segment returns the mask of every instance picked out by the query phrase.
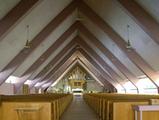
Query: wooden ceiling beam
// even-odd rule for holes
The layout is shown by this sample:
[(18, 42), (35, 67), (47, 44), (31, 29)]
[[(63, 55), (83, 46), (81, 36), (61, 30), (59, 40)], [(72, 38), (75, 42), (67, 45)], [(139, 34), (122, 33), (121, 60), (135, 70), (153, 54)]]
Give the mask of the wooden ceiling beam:
[[(92, 59), (95, 59), (101, 67), (111, 75), (110, 78), (116, 82), (118, 85), (119, 83), (121, 87), (122, 86), (125, 91), (126, 91), (126, 90), (123, 83), (124, 83), (122, 78), (107, 64), (93, 49), (84, 41), (86, 40), (83, 40), (83, 39), (79, 37), (79, 40), (78, 38), (77, 43), (85, 50), (81, 50), (80, 48), (80, 52), (84, 54), (82, 55), (86, 55), (84, 56), (86, 57), (91, 61), (95, 61)], [(106, 73), (105, 71), (105, 75), (110, 76)], [(85, 52), (86, 50), (88, 53), (88, 54)]]
[[(94, 74), (104, 85), (104, 87), (109, 88), (111, 88), (112, 92), (114, 89), (114, 87), (110, 84), (107, 82), (106, 81), (104, 77), (100, 75), (100, 73), (96, 70), (95, 69), (95, 68), (91, 66), (84, 61), (80, 60), (80, 59), (81, 59), (81, 55), (80, 58), (79, 58), (77, 59), (81, 61), (82, 64), (88, 68), (90, 72)], [(69, 68), (66, 68), (66, 65), (68, 65), (68, 62), (67, 64), (60, 67), (57, 73), (56, 72), (48, 82), (52, 81), (49, 85), (44, 88), (46, 88), (52, 85), (64, 72), (65, 71), (67, 71), (65, 70)], [(69, 67), (71, 65), (70, 63)]]
[[(57, 69), (59, 70), (55, 71), (57, 72), (53, 74), (52, 77), (53, 78), (49, 78), (52, 80), (47, 80), (46, 82), (41, 84), (41, 86), (35, 88), (40, 89), (41, 88), (45, 90), (46, 89), (52, 85), (53, 83), (57, 81), (57, 79), (61, 77), (65, 72), (66, 71), (71, 68), (77, 64), (77, 59), (76, 59), (71, 62), (72, 61), (68, 59), (66, 62), (67, 63), (65, 63), (61, 66), (59, 66), (61, 67)], [(43, 85), (45, 85), (46, 84), (48, 85), (44, 87)]]
[(67, 68), (69, 68), (69, 66), (75, 62), (77, 60), (76, 57), (75, 51), (71, 51), (73, 52), (70, 52), (68, 56), (63, 58), (51, 71), (42, 81), (42, 82), (37, 88), (41, 87), (45, 84), (51, 81), (51, 83), (57, 79), (57, 75), (59, 77), (64, 73)]
[[(71, 46), (66, 46), (66, 48), (65, 48), (61, 51), (60, 52), (60, 53), (55, 56), (46, 66), (43, 70), (40, 71), (38, 75), (36, 75), (33, 79), (33, 83), (30, 85), (28, 86), (31, 88), (36, 85), (36, 83), (40, 82), (41, 81), (46, 78), (46, 77), (49, 73), (49, 70), (46, 71), (46, 69), (50, 66), (51, 66), (53, 67), (49, 69), (51, 70), (54, 66), (55, 67), (56, 64), (60, 62), (61, 58), (63, 58), (67, 56), (66, 52), (67, 53), (70, 54), (70, 51), (72, 55), (71, 49), (72, 50), (74, 51), (75, 47), (74, 49), (75, 46), (74, 45)], [(73, 49), (72, 47), (73, 46)], [(70, 49), (67, 49), (68, 48)]]
[(15, 23), (17, 23), (18, 20), (20, 20), (20, 18), (26, 14), (38, 1), (41, 1), (39, 0), (22, 0), (12, 9), (10, 9), (12, 10), (8, 12), (0, 21), (0, 41), (2, 41), (4, 36), (6, 35), (8, 31), (12, 28)]
[(121, 5), (123, 9), (127, 12), (130, 17), (134, 19), (133, 20), (148, 34), (158, 45), (159, 43), (159, 25), (157, 21), (147, 12), (134, 0), (118, 0), (118, 1)]
[[(56, 74), (55, 74), (57, 71), (59, 67), (60, 69), (60, 65), (61, 67), (67, 60), (67, 58), (68, 60), (70, 56), (66, 56), (68, 57), (64, 57), (52, 70), (47, 74), (48, 75), (44, 77), (46, 78), (42, 78), (44, 79), (40, 81), (44, 81), (46, 82), (42, 82), (40, 86), (38, 87), (40, 87), (48, 82), (49, 82), (53, 79), (50, 78), (56, 78), (51, 76), (54, 76), (54, 73), (56, 77)], [(69, 52), (70, 55), (73, 54), (73, 50), (71, 54)], [(75, 42), (77, 38), (75, 38), (74, 40)], [(75, 49), (76, 51), (78, 47), (76, 47)], [(75, 51), (74, 50), (74, 52), (75, 52)], [(63, 70), (63, 69), (62, 68), (62, 70)], [(62, 71), (62, 73), (63, 73), (63, 72)], [(104, 71), (104, 73), (105, 73), (105, 72)], [(104, 79), (103, 78), (103, 80), (104, 80)], [(106, 82), (106, 81), (105, 80), (105, 82)]]
[[(55, 64), (62, 58), (60, 57), (66, 56), (64, 55), (68, 52), (66, 51), (70, 51), (71, 48), (73, 52), (74, 51), (77, 49), (73, 48), (74, 46), (75, 48), (75, 43), (76, 42), (72, 41), (67, 45), (66, 46), (61, 52), (60, 50), (60, 53), (53, 58), (48, 64), (49, 65), (45, 65), (47, 66), (38, 74), (40, 76), (36, 79), (33, 79), (32, 81), (33, 83), (29, 85), (29, 87), (33, 87), (37, 82), (42, 80), (42, 78), (43, 80), (46, 74), (53, 66)], [(29, 79), (30, 81), (29, 77), (31, 76), (29, 73), (29, 76), (25, 76), (19, 79), (21, 82), (20, 83), (16, 83), (15, 86), (15, 92), (19, 92), (18, 91), (23, 85), (25, 81)], [(48, 68), (50, 69), (47, 69)]]
[(110, 50), (106, 48), (94, 35), (82, 24), (80, 24), (79, 27), (80, 32), (86, 37), (87, 37), (89, 41), (95, 45), (107, 58), (112, 62), (125, 77), (135, 86), (139, 93), (139, 91), (137, 85), (138, 78), (121, 62), (120, 61), (115, 55), (112, 55), (114, 54), (110, 52), (112, 51), (108, 51)]
[(80, 48), (79, 50), (83, 57), (84, 58), (80, 58), (80, 59), (87, 60), (88, 63), (86, 64), (89, 65), (89, 64), (93, 65), (93, 66), (101, 75), (102, 77), (103, 75), (103, 79), (104, 77), (106, 81), (105, 80), (104, 82), (106, 82), (107, 81), (108, 82), (110, 82), (108, 83), (114, 86), (112, 87), (115, 87), (119, 84), (117, 82), (112, 79), (112, 77), (107, 74), (97, 63), (97, 62), (92, 59), (84, 50)]
[[(66, 58), (65, 56), (65, 60), (60, 61), (58, 65), (56, 65), (52, 71), (41, 81), (45, 81), (46, 82), (42, 82), (42, 84), (38, 87), (40, 87), (48, 82), (50, 82), (52, 79), (56, 81), (56, 78), (57, 80), (60, 76), (59, 73), (57, 78), (57, 72), (58, 74), (57, 70), (58, 71), (62, 73), (65, 71), (63, 67), (62, 68), (61, 70), (59, 70), (57, 69), (61, 67), (59, 66), (61, 66), (65, 63), (63, 62), (67, 62), (65, 61), (69, 58), (68, 57)], [(103, 79), (104, 80), (106, 79), (102, 77)], [(63, 72), (60, 71), (62, 70)], [(76, 37), (75, 39), (77, 39)], [(107, 81), (105, 81), (103, 81), (105, 82)], [(53, 83), (52, 81), (51, 83)], [(68, 66), (68, 63), (67, 64)], [(56, 76), (56, 77), (55, 78), (55, 76)], [(100, 77), (101, 77), (101, 76), (100, 75)]]
[(52, 66), (53, 68), (55, 64), (57, 64), (62, 57), (65, 57), (66, 53), (67, 53), (71, 50), (69, 49), (73, 49), (75, 46), (74, 41), (71, 41), (68, 45), (57, 54), (45, 67), (33, 78), (33, 82), (30, 86), (31, 89), (37, 82), (43, 80), (41, 79), (45, 79), (44, 78), (47, 74), (47, 73), (51, 68), (52, 70)]
[[(35, 84), (34, 82), (35, 85), (37, 82), (42, 82), (45, 81), (43, 84), (40, 85), (42, 85), (48, 81), (49, 81), (51, 77), (58, 69), (58, 67), (59, 69), (61, 65), (62, 66), (71, 56), (75, 56), (76, 47), (74, 47), (62, 60), (58, 61), (58, 63), (52, 68), (53, 69), (46, 74), (48, 75), (44, 75), (46, 76), (42, 79), (38, 80)], [(61, 56), (60, 55), (60, 57), (61, 57)]]
[[(74, 31), (75, 33), (76, 28), (78, 24), (79, 23), (73, 23), (75, 24), (71, 25), (71, 27), (62, 34), (49, 48), (35, 61), (22, 75), (18, 80), (19, 81), (16, 85), (15, 83), (16, 88), (18, 88), (22, 86), (26, 80), (28, 80), (31, 76), (40, 66), (42, 64), (51, 56), (49, 55), (52, 55), (60, 46), (62, 44), (68, 39), (71, 34), (73, 34)], [(74, 45), (74, 43), (72, 42), (68, 45), (70, 47)], [(66, 48), (69, 49), (68, 47)]]
[(159, 91), (158, 83), (157, 83), (159, 78), (159, 74), (142, 58), (134, 49), (127, 49), (127, 44), (120, 35), (117, 34), (103, 19), (98, 15), (86, 4), (81, 0), (79, 6), (79, 10), (84, 14), (95, 24), (102, 30), (104, 31), (106, 35), (112, 39), (110, 40), (113, 40), (116, 44), (127, 56), (145, 75), (151, 80), (158, 89)]
[(3, 68), (0, 74), (0, 85), (15, 71), (23, 62), (40, 44), (41, 43), (56, 29), (70, 14), (72, 14), (75, 9), (76, 9), (77, 5), (77, 1), (74, 1), (70, 3), (67, 7), (63, 9), (61, 13), (59, 13), (45, 28), (31, 41), (32, 45), (31, 43), (31, 48), (29, 49), (25, 48), (19, 53), (10, 61), (8, 65)]
[(111, 89), (113, 92), (115, 88), (116, 89), (107, 79), (108, 78), (104, 78), (106, 77), (102, 75), (100, 71), (99, 73), (98, 67), (97, 69), (95, 65), (91, 63), (92, 62), (88, 60), (83, 54), (84, 53), (79, 52), (81, 53), (77, 55), (79, 56), (81, 62), (85, 65), (83, 66), (86, 66), (89, 70), (90, 71), (100, 80), (100, 82), (104, 84), (104, 87), (108, 87), (111, 88)]
[[(92, 57), (89, 57), (87, 56), (88, 63), (89, 62), (94, 66), (95, 66), (96, 69), (98, 69), (99, 73), (102, 74), (102, 76), (103, 80), (101, 81), (104, 85), (107, 79), (107, 82), (111, 82), (108, 84), (112, 86), (113, 82), (112, 84), (113, 80), (114, 79), (110, 79), (112, 78), (102, 69), (101, 68), (93, 59), (90, 58)], [(59, 77), (51, 77), (52, 79), (49, 80), (50, 77), (51, 75), (56, 76), (56, 72), (58, 69), (59, 67), (60, 69), (60, 65), (61, 66), (63, 62), (60, 62), (53, 70), (51, 74), (50, 72), (50, 75), (46, 78), (43, 79), (47, 82), (50, 81), (54, 78), (55, 82), (57, 80), (55, 78), (59, 79), (57, 78)], [(80, 39), (76, 37), (74, 40), (77, 41), (77, 39)], [(86, 56), (84, 55), (88, 55), (86, 54), (83, 55), (83, 52), (82, 54), (85, 58)], [(42, 85), (44, 84), (46, 83), (42, 83)], [(77, 51), (78, 46), (76, 49)], [(81, 52), (80, 49), (79, 51)], [(93, 69), (92, 66), (91, 68)], [(101, 75), (100, 76), (101, 79)]]

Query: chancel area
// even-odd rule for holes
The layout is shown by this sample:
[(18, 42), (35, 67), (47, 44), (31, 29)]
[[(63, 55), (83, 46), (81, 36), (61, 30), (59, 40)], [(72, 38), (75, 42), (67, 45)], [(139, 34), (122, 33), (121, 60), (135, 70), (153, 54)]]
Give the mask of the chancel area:
[(56, 83), (52, 85), (52, 86), (48, 88), (47, 92), (56, 93), (73, 93), (75, 95), (82, 95), (84, 93), (94, 93), (103, 92), (104, 89), (102, 83), (99, 82), (94, 78), (81, 66), (77, 64), (78, 65), (76, 65), (63, 77), (57, 81), (57, 85)]
[(0, 120), (159, 120), (159, 6), (159, 0), (0, 0)]

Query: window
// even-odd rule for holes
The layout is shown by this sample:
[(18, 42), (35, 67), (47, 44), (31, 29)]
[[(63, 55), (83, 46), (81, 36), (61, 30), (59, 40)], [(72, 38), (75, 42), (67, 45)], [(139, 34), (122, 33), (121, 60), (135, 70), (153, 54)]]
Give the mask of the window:
[(125, 83), (124, 86), (126, 90), (126, 93), (133, 94), (137, 94), (137, 88), (129, 81)]
[(141, 77), (143, 78), (138, 78), (140, 79), (137, 83), (137, 85), (139, 89), (139, 93), (142, 94), (157, 94), (158, 92), (156, 87), (149, 78), (145, 77)]
[[(125, 90), (126, 88), (126, 93), (133, 94), (137, 94), (138, 93), (137, 90), (138, 87), (139, 91), (139, 94), (158, 94), (158, 91), (156, 87), (152, 81), (148, 78), (145, 76), (143, 76), (139, 78), (139, 80), (136, 85), (137, 86), (137, 89), (135, 86), (129, 81), (124, 84)], [(124, 90), (119, 86), (116, 88), (118, 89), (118, 93), (125, 93), (123, 92)]]
[(120, 85), (118, 84), (116, 87), (118, 93), (125, 93), (125, 89)]
[(15, 76), (11, 76), (4, 82), (14, 84), (20, 82), (18, 80), (19, 78)]

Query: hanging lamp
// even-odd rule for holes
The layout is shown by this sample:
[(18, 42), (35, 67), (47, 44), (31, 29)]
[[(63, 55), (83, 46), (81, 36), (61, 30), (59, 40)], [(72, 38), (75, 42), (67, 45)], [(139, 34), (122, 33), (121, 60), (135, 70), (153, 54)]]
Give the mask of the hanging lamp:
[(27, 49), (31, 48), (31, 42), (29, 40), (29, 25), (26, 26), (27, 30), (27, 39), (26, 43), (24, 47)]
[(80, 15), (79, 9), (78, 8), (76, 9), (77, 13), (76, 21), (82, 21), (83, 19)]
[(127, 49), (131, 49), (132, 47), (130, 42), (129, 33), (130, 26), (128, 24), (127, 27), (127, 34), (128, 40), (126, 46)]

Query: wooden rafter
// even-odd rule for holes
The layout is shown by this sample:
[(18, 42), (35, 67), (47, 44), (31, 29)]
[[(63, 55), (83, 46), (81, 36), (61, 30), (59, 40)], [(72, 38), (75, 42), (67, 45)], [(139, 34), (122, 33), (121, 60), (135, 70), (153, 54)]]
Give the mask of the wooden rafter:
[(120, 35), (117, 34), (103, 19), (99, 16), (87, 5), (82, 1), (80, 1), (79, 10), (84, 14), (95, 24), (109, 36), (107, 37), (110, 37), (116, 44), (127, 56), (145, 75), (155, 84), (158, 89), (159, 89), (158, 84), (157, 82), (159, 78), (159, 74), (142, 58), (134, 49), (128, 50), (127, 48), (127, 44)]
[(87, 65), (88, 63), (92, 65), (93, 65), (94, 69), (95, 67), (97, 71), (104, 77), (106, 81), (113, 85), (114, 87), (118, 85), (118, 83), (112, 79), (112, 77), (107, 74), (96, 62), (96, 61), (93, 60), (83, 49), (79, 49), (80, 52), (85, 60), (89, 61), (88, 62)]
[(30, 86), (31, 89), (35, 84), (43, 79), (44, 79), (44, 78), (47, 74), (50, 69), (53, 69), (49, 67), (51, 66), (54, 67), (54, 65), (58, 63), (61, 58), (66, 56), (66, 53), (70, 52), (70, 49), (74, 49), (75, 45), (74, 46), (74, 41), (71, 41), (68, 45), (57, 54), (46, 66), (47, 67), (43, 67), (45, 68), (43, 69), (33, 78), (33, 82)]
[[(62, 65), (62, 63), (64, 63), (68, 59), (68, 57), (67, 58), (65, 57), (65, 60), (63, 60), (59, 62), (60, 63), (53, 68), (53, 70), (45, 78), (44, 77), (42, 81), (45, 81), (45, 82), (42, 82), (42, 84), (40, 86), (42, 86), (44, 84), (50, 81), (49, 81), (52, 80), (51, 78), (55, 78), (55, 77), (52, 77), (55, 74), (56, 77), (56, 74), (55, 74), (57, 72), (58, 68), (60, 68), (60, 66)], [(107, 74), (104, 72), (104, 74)], [(112, 81), (114, 80), (111, 79)], [(64, 50), (63, 50), (64, 51)], [(62, 62), (63, 61), (63, 62)], [(98, 66), (99, 67), (99, 66)], [(100, 69), (101, 70), (101, 69)], [(62, 72), (63, 73), (63, 72)], [(104, 75), (105, 76), (105, 75)], [(50, 77), (51, 77), (51, 78)], [(50, 79), (50, 80), (49, 80)], [(105, 82), (106, 82), (106, 81)]]
[(152, 38), (158, 45), (159, 43), (159, 23), (148, 13), (138, 4), (133, 0), (118, 0), (121, 5), (122, 5), (124, 9), (129, 15), (130, 16), (134, 19), (132, 20), (135, 20), (138, 25)]
[[(53, 70), (49, 72), (47, 76), (45, 76), (45, 79), (44, 77), (42, 81), (47, 81), (45, 82), (44, 82), (40, 85), (42, 85), (51, 80), (48, 79), (55, 73), (56, 73), (56, 72), (60, 66), (60, 64), (61, 66), (63, 62), (64, 63), (68, 58), (69, 57), (65, 57), (64, 60), (60, 61), (58, 65), (55, 66)], [(113, 79), (102, 69), (101, 68), (94, 60), (90, 59), (90, 57), (86, 56), (88, 57), (87, 60), (89, 57), (89, 60), (92, 64), (96, 66), (96, 67), (100, 72), (101, 74), (102, 72), (103, 77), (107, 78), (107, 80), (113, 84)], [(77, 39), (80, 39), (77, 37), (74, 39), (77, 43)]]
[[(94, 50), (81, 38), (78, 39), (80, 40), (76, 41), (81, 45), (84, 50), (80, 50), (81, 53), (83, 53), (83, 55), (89, 59), (91, 60), (89, 61), (95, 61), (92, 59), (95, 59), (98, 63), (99, 64), (103, 67), (104, 70), (108, 72), (111, 76), (111, 79), (118, 83), (119, 84), (123, 87), (123, 90), (124, 88), (126, 92), (126, 89), (125, 89), (123, 84), (120, 83), (123, 83), (123, 79), (108, 65)], [(88, 54), (84, 51), (85, 49), (88, 53)], [(106, 76), (109, 76), (106, 72), (104, 73), (108, 75)], [(92, 57), (93, 58), (90, 57), (91, 55)]]
[(30, 54), (37, 48), (40, 44), (41, 43), (58, 27), (71, 13), (75, 10), (77, 6), (77, 2), (75, 1), (74, 1), (70, 3), (66, 8), (62, 10), (62, 12), (57, 15), (41, 32), (31, 41), (32, 45), (31, 49), (28, 49), (24, 48), (19, 54), (14, 57), (8, 65), (4, 67), (0, 74), (0, 85), (17, 69)]
[[(109, 88), (113, 91), (114, 89), (114, 87), (110, 84), (107, 82), (106, 81), (104, 77), (100, 75), (100, 74), (97, 70), (93, 69), (95, 68), (89, 65), (91, 64), (86, 64), (88, 63), (79, 59), (81, 59), (81, 55), (80, 58), (77, 58), (81, 61), (79, 62), (84, 64), (84, 66), (86, 66), (90, 71), (91, 72), (104, 84), (104, 87)], [(47, 82), (50, 82), (52, 79), (52, 82), (47, 86), (45, 87), (48, 87), (53, 83), (64, 73), (62, 72), (67, 70), (65, 69), (67, 68), (64, 69), (65, 65), (64, 65), (60, 67), (57, 73), (54, 74), (50, 80), (50, 81)], [(60, 70), (64, 70), (63, 71), (62, 71)]]
[(38, 88), (42, 86), (48, 82), (52, 81), (51, 82), (52, 84), (53, 80), (54, 82), (56, 78), (57, 80), (59, 76), (60, 77), (71, 64), (76, 61), (76, 55), (74, 50), (73, 53), (69, 53), (70, 56), (68, 56), (62, 59), (52, 70), (42, 81), (43, 81), (45, 82), (41, 82), (43, 83), (39, 85)]
[[(45, 75), (49, 70), (50, 68), (51, 70), (50, 66), (53, 67), (53, 65), (57, 63), (58, 61), (58, 59), (59, 61), (61, 57), (65, 56), (66, 52), (70, 50), (71, 48), (72, 50), (72, 52), (70, 54), (74, 52), (76, 49), (71, 47), (75, 47), (75, 45), (74, 41), (72, 41), (65, 47), (64, 48), (57, 56), (56, 56), (51, 60), (53, 61), (50, 61), (48, 65), (47, 64), (46, 68), (44, 68), (41, 72), (42, 75)], [(33, 87), (38, 81), (42, 81), (40, 80), (47, 78), (42, 76), (38, 79), (33, 79), (32, 81), (34, 82), (30, 85), (28, 86)], [(17, 92), (22, 86), (24, 82), (24, 81), (22, 82), (15, 84), (15, 88)], [(20, 80), (23, 81), (21, 80), (25, 80), (23, 79), (22, 78), (27, 78), (25, 76), (21, 78)], [(25, 79), (26, 82), (26, 80), (30, 79), (29, 78), (28, 76), (28, 79)], [(63, 56), (60, 55), (64, 54), (63, 55)], [(49, 68), (48, 70), (46, 69)], [(67, 59), (67, 56), (66, 57)]]
[(94, 35), (82, 24), (79, 25), (79, 30), (80, 30), (82, 34), (86, 36), (90, 42), (94, 44), (106, 57), (118, 68), (121, 73), (123, 73), (123, 74), (136, 88), (137, 89), (138, 89), (137, 84), (136, 86), (138, 80), (136, 76), (123, 64), (118, 59), (117, 57), (113, 55), (114, 54), (110, 52), (112, 51), (108, 51), (110, 50), (106, 48)]
[[(76, 47), (72, 49), (63, 59), (58, 62), (56, 66), (55, 65), (51, 71), (48, 71), (50, 72), (46, 74), (48, 75), (44, 75), (46, 76), (42, 79), (40, 79), (42, 80), (37, 82), (45, 81), (45, 82), (49, 81), (52, 75), (57, 71), (59, 67), (65, 63), (69, 58), (70, 60), (70, 57), (75, 56), (74, 53), (75, 55), (76, 48)], [(60, 55), (60, 57), (61, 57), (61, 56)], [(72, 57), (72, 59), (73, 59), (73, 58)]]
[(103, 83), (105, 87), (114, 88), (112, 90), (112, 92), (115, 87), (111, 84), (110, 85), (110, 81), (109, 83), (108, 80), (100, 73), (98, 69), (96, 69), (96, 68), (93, 64), (92, 65), (90, 60), (89, 62), (88, 58), (87, 60), (84, 55), (80, 52), (78, 55), (80, 59), (80, 60), (89, 70), (90, 71), (97, 77), (100, 81), (101, 82)]
[(9, 30), (10, 29), (11, 29), (16, 22), (30, 10), (39, 0), (22, 0), (10, 11), (9, 12), (9, 13), (0, 20), (0, 41), (4, 39), (1, 37), (5, 35), (3, 34), (6, 34)]
[[(16, 85), (15, 84), (16, 88), (18, 88), (23, 85), (24, 82), (29, 79), (29, 78), (35, 71), (36, 70), (40, 67), (40, 65), (46, 61), (49, 57), (49, 56), (55, 52), (57, 48), (58, 49), (59, 48), (61, 44), (63, 44), (72, 33), (76, 30), (78, 23), (74, 23), (73, 25), (60, 36), (48, 49), (35, 61), (23, 74), (18, 81), (19, 81)], [(69, 47), (73, 46), (74, 43), (73, 42), (69, 43), (72, 44), (67, 46), (71, 46)]]

